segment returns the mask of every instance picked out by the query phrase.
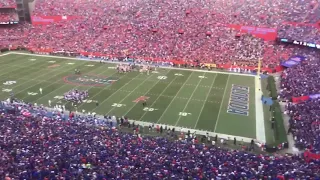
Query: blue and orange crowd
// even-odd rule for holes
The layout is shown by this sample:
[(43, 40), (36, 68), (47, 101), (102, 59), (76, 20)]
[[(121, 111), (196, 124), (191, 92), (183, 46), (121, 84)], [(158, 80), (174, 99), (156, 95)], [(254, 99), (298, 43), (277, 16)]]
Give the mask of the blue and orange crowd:
[[(32, 14), (38, 16), (46, 15), (50, 16), (59, 15), (72, 17), (71, 20), (39, 26), (28, 24), (0, 28), (0, 47), (22, 46), (55, 50), (99, 52), (116, 57), (126, 55), (137, 58), (178, 59), (187, 62), (197, 61), (209, 63), (226, 64), (230, 63), (243, 67), (257, 65), (257, 59), (263, 59), (263, 67), (279, 66), (280, 61), (286, 59), (292, 55), (302, 55), (308, 58), (302, 64), (283, 70), (281, 77), (281, 90), (279, 98), (287, 101), (285, 113), (290, 116), (290, 129), (296, 144), (301, 150), (308, 149), (313, 153), (320, 154), (320, 99), (314, 99), (296, 104), (290, 102), (292, 97), (320, 94), (319, 51), (290, 45), (281, 45), (271, 41), (267, 42), (247, 34), (240, 34), (236, 31), (227, 27), (226, 24), (240, 24), (249, 26), (270, 27), (277, 28), (279, 37), (311, 42), (320, 44), (319, 24), (320, 20), (320, 10), (318, 1), (286, 0), (239, 1), (230, 0), (202, 1), (195, 0), (163, 1), (156, 0), (112, 1), (95, 0), (91, 1), (81, 0), (62, 0), (50, 1), (38, 0)], [(97, 120), (93, 117), (61, 118), (61, 112), (55, 112), (48, 116), (47, 110), (29, 105), (15, 105), (9, 103), (3, 104), (2, 114), (0, 118), (0, 155), (0, 178), (15, 179), (220, 179), (320, 179), (320, 161), (315, 159), (307, 159), (301, 155), (285, 156), (275, 156), (257, 155), (237, 150), (233, 151), (196, 143), (190, 139), (173, 141), (159, 137), (143, 137), (118, 131), (107, 126), (104, 119)], [(0, 7), (7, 6), (9, 1), (0, 1)], [(31, 115), (26, 117), (26, 113), (26, 108)], [(96, 128), (97, 123), (104, 128)]]
[(0, 172), (0, 179), (66, 179), (97, 179), (101, 180), (116, 179), (244, 179), (320, 179), (320, 162), (312, 160), (306, 164), (304, 157), (299, 155), (283, 156), (278, 155), (272, 156), (253, 154), (249, 152), (225, 149), (212, 145), (197, 143), (190, 138), (173, 141), (163, 137), (146, 137), (134, 134), (120, 132), (110, 124), (111, 118), (107, 117), (103, 118), (92, 116), (82, 116), (78, 115), (66, 116), (64, 112), (47, 110), (43, 107), (36, 107), (30, 104), (22, 103), (11, 103), (4, 100), (1, 104), (0, 127), (1, 137), (0, 146), (1, 161)]

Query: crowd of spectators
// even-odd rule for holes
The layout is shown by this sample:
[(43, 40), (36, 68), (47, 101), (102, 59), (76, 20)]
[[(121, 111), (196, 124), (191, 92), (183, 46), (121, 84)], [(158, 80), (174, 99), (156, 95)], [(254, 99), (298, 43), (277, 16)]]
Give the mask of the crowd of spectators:
[[(318, 69), (320, 61), (319, 53), (313, 50), (288, 47), (271, 42), (266, 42), (251, 35), (240, 33), (226, 25), (231, 24), (277, 28), (280, 37), (303, 41), (318, 43), (320, 35), (317, 24), (320, 19), (319, 5), (317, 1), (289, 0), (275, 0), (253, 1), (246, 0), (186, 1), (176, 1), (142, 0), (128, 1), (78, 0), (74, 1), (66, 0), (47, 1), (37, 0), (33, 16), (49, 15), (72, 16), (72, 20), (63, 20), (59, 22), (40, 26), (24, 24), (8, 28), (0, 28), (0, 47), (15, 46), (21, 45), (32, 48), (50, 49), (56, 51), (64, 50), (77, 52), (81, 51), (98, 52), (118, 57), (125, 56), (147, 59), (196, 61), (243, 66), (256, 66), (259, 59), (263, 58), (263, 67), (272, 67), (279, 64), (279, 59), (284, 60), (294, 54), (305, 56), (307, 60), (300, 65), (285, 70), (282, 75), (280, 97), (289, 100), (293, 97), (320, 93), (320, 73)], [(223, 179), (241, 178), (254, 178), (283, 176), (287, 178), (305, 179), (319, 175), (319, 162), (304, 163), (302, 157), (275, 157), (257, 156), (239, 151), (229, 151), (215, 147), (207, 147), (200, 144), (192, 144), (189, 140), (173, 142), (160, 138), (141, 137), (112, 130), (102, 130), (85, 126), (77, 121), (68, 121), (67, 126), (56, 118), (45, 118), (41, 115), (31, 118), (23, 118), (15, 124), (20, 115), (10, 115), (3, 112), (1, 128), (19, 126), (14, 134), (6, 133), (6, 141), (15, 141), (2, 146), (9, 149), (3, 152), (2, 164), (11, 164), (2, 172), (10, 172), (9, 177), (22, 177), (33, 176), (37, 178), (58, 176), (88, 178), (103, 177), (107, 179), (117, 178), (125, 179), (129, 176), (138, 179), (189, 178), (214, 177)], [(298, 104), (288, 104), (285, 111), (290, 117), (290, 130), (296, 141), (296, 145), (301, 148), (310, 148), (315, 152), (319, 152), (319, 100), (313, 100)], [(20, 134), (20, 130), (32, 134), (29, 139)], [(27, 169), (18, 174), (15, 170), (29, 165)], [(34, 147), (24, 146), (24, 141), (33, 143)], [(63, 134), (53, 130), (57, 125)], [(12, 149), (18, 147), (19, 151), (12, 154)], [(37, 157), (30, 157), (30, 152), (36, 153)], [(44, 153), (46, 158), (40, 157), (39, 153)], [(20, 137), (23, 141), (15, 140), (16, 136)], [(68, 157), (65, 163), (60, 160)], [(38, 141), (37, 137), (44, 137)], [(42, 135), (41, 132), (50, 132)]]
[[(307, 58), (299, 65), (289, 68), (285, 69), (281, 76), (281, 80), (280, 84), (281, 88), (280, 97), (281, 98), (287, 101), (291, 101), (293, 97), (310, 96), (320, 94), (320, 73), (319, 69), (320, 65), (320, 56), (319, 51), (308, 48), (293, 47), (293, 52), (297, 54), (294, 55), (301, 55)], [(315, 97), (305, 102), (294, 104), (289, 102), (286, 106), (286, 112), (290, 117), (290, 125), (288, 133), (292, 133), (297, 147), (301, 149), (305, 149), (307, 148), (313, 150), (313, 152), (320, 154), (320, 142), (319, 129), (320, 121), (319, 117), (320, 113), (320, 99)]]
[[(231, 0), (225, 1), (179, 1), (171, 2), (154, 0), (150, 1), (143, 0), (127, 1), (121, 0), (116, 2), (99, 0), (87, 1), (80, 0), (76, 1), (67, 1), (63, 0), (51, 1), (38, 0), (32, 16), (40, 16), (45, 15), (52, 16), (56, 15), (65, 16), (72, 19), (64, 20), (58, 23), (42, 26), (22, 25), (22, 27), (17, 27), (15, 33), (10, 29), (0, 29), (4, 33), (0, 33), (21, 38), (2, 43), (8, 45), (22, 45), (35, 48), (51, 49), (58, 51), (64, 50), (75, 52), (83, 51), (104, 53), (113, 56), (128, 56), (147, 59), (151, 58), (155, 59), (170, 60), (198, 61), (221, 64), (234, 64), (242, 66), (251, 65), (257, 65), (258, 59), (263, 58), (263, 67), (268, 67), (276, 65), (280, 55), (275, 54), (270, 58), (266, 58), (270, 49), (282, 49), (278, 45), (267, 43), (250, 35), (241, 34), (226, 25), (231, 24), (237, 24), (266, 27), (279, 27), (285, 21), (293, 21), (298, 22), (303, 21), (309, 17), (305, 12), (312, 9), (316, 6), (316, 2), (294, 1), (279, 0), (275, 1), (235, 1)], [(288, 36), (300, 37), (293, 31)], [(317, 33), (314, 29), (306, 32), (312, 38), (310, 31)]]
[[(74, 115), (64, 116), (64, 112), (51, 112), (43, 107), (36, 107), (30, 104), (21, 103), (20, 104), (7, 102), (1, 102), (0, 129), (1, 135), (0, 148), (0, 179), (6, 179), (116, 179), (238, 179), (315, 179), (320, 177), (320, 165), (318, 161), (312, 161), (307, 164), (302, 156), (277, 156), (259, 155), (237, 150), (228, 150), (214, 146), (197, 143), (190, 138), (173, 141), (163, 137), (155, 137), (141, 136), (138, 132), (134, 134), (121, 132), (109, 122), (111, 118), (100, 118), (93, 116)], [(23, 116), (24, 111), (29, 111), (32, 116)]]
[(17, 21), (18, 21), (18, 16), (16, 12), (6, 13), (8, 12), (3, 13), (5, 12), (0, 12), (0, 23), (2, 22)]
[(320, 63), (320, 55), (318, 51), (319, 50), (315, 50), (307, 48), (300, 49), (294, 48), (295, 55), (301, 55), (307, 58), (300, 65), (285, 69), (282, 75), (281, 80), (281, 90), (280, 94), (281, 98), (288, 100), (292, 97), (296, 97), (312, 95), (320, 93), (320, 73), (319, 69)]
[(0, 8), (12, 8), (16, 7), (16, 3), (15, 0), (1, 0), (0, 3)]
[(310, 100), (297, 104), (288, 103), (286, 106), (286, 112), (290, 117), (290, 124), (289, 133), (292, 133), (297, 147), (301, 149), (305, 149), (307, 148), (311, 150), (316, 154), (320, 154), (320, 99)]
[(319, 44), (320, 44), (320, 18), (319, 20), (319, 24), (315, 24), (306, 26), (299, 25), (296, 27), (293, 25), (288, 24), (280, 26), (283, 28), (279, 28), (278, 35), (281, 38), (287, 38), (291, 40), (295, 40), (312, 43)]

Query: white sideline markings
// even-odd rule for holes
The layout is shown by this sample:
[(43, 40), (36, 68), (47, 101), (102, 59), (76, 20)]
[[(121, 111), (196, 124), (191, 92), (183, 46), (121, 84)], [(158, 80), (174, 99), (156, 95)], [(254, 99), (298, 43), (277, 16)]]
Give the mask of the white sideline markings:
[(264, 121), (264, 116), (263, 105), (261, 99), (262, 93), (261, 88), (262, 90), (260, 78), (257, 75), (255, 78), (255, 97), (256, 115), (256, 139), (261, 142), (266, 142), (265, 126)]
[[(209, 73), (224, 74), (232, 75), (243, 76), (248, 76), (253, 77), (256, 75), (249, 74), (245, 74), (229, 72), (213, 71), (204, 70), (192, 69), (179, 68), (171, 67), (159, 67), (162, 68), (167, 69), (182, 70), (186, 71), (203, 72)], [(31, 54), (29, 53), (13, 52), (10, 52), (5, 55), (14, 54), (27, 55), (32, 56), (49, 57), (51, 57), (63, 59), (69, 59), (83, 61), (100, 62), (100, 60), (91, 60), (81, 59), (66, 57), (64, 57), (49, 55)], [(125, 64), (129, 64), (125, 62), (113, 62), (107, 61), (107, 63), (114, 64), (120, 64), (118, 63)]]

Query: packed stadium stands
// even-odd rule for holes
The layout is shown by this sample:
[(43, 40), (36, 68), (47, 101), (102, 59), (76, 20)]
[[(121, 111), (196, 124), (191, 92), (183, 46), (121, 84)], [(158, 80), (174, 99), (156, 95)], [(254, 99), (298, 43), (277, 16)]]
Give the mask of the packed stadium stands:
[(15, 12), (9, 13), (1, 13), (0, 11), (0, 22), (5, 22), (14, 21), (18, 21), (18, 17), (16, 13)]
[(303, 102), (298, 104), (293, 104), (289, 103), (287, 106), (287, 112), (290, 116), (291, 131), (294, 136), (296, 144), (296, 146), (300, 148), (300, 149), (304, 149), (308, 148), (317, 153), (320, 153), (320, 127), (319, 129), (320, 123), (319, 119), (320, 111), (320, 100), (318, 99), (314, 99), (316, 100), (311, 100), (307, 102)]
[[(75, 52), (83, 51), (104, 53), (113, 56), (122, 56), (129, 55), (133, 57), (169, 60), (199, 61), (220, 64), (257, 65), (257, 59), (264, 58), (264, 53), (273, 45), (248, 35), (242, 34), (226, 25), (231, 24), (238, 24), (263, 27), (278, 27), (285, 21), (303, 21), (303, 19), (297, 19), (298, 15), (308, 18), (303, 11), (312, 9), (314, 3), (302, 3), (297, 1), (287, 4), (287, 1), (280, 0), (271, 3), (257, 1), (253, 2), (245, 1), (216, 2), (212, 1), (203, 2), (193, 1), (162, 2), (156, 1), (119, 1), (115, 3), (111, 1), (40, 1), (36, 1), (36, 7), (32, 15), (36, 17), (49, 16), (64, 16), (63, 21), (45, 26), (35, 26), (23, 29), (28, 38), (21, 37), (10, 44), (26, 46), (32, 48), (41, 48), (59, 51), (63, 50)], [(269, 67), (278, 63), (271, 59), (279, 59), (280, 55), (274, 54), (273, 58), (265, 58), (263, 62), (263, 67)], [(296, 10), (295, 14), (285, 13), (292, 9)], [(287, 36), (300, 37), (292, 33)], [(81, 39), (81, 42), (69, 40)], [(6, 32), (9, 29), (1, 29)], [(314, 35), (308, 33), (309, 37)], [(277, 45), (274, 49), (278, 49)]]
[(62, 120), (65, 116), (60, 111), (53, 111), (48, 116), (48, 110), (28, 104), (14, 104), (4, 101), (1, 105), (0, 125), (1, 135), (1, 155), (0, 162), (7, 166), (0, 166), (0, 176), (3, 180), (5, 177), (15, 179), (212, 179), (313, 179), (319, 176), (320, 171), (319, 162), (313, 161), (306, 163), (304, 158), (295, 155), (291, 156), (272, 156), (258, 155), (236, 150), (231, 151), (214, 146), (194, 143), (192, 136), (181, 140), (171, 141), (162, 137), (146, 137), (128, 133), (123, 133), (114, 128), (110, 128), (109, 123), (110, 119), (101, 119), (88, 116), (75, 116), (69, 121)]
[[(33, 25), (25, 23), (14, 26), (0, 28), (0, 48), (20, 46), (38, 49), (49, 49), (53, 51), (90, 52), (98, 52), (118, 57), (127, 56), (144, 59), (196, 61), (220, 64), (231, 64), (241, 66), (256, 66), (259, 59), (263, 58), (263, 67), (274, 67), (292, 55), (303, 55), (308, 59), (298, 66), (285, 69), (282, 74), (280, 98), (289, 101), (293, 97), (308, 96), (320, 93), (319, 50), (310, 49), (278, 44), (273, 41), (267, 41), (229, 27), (229, 23), (250, 26), (278, 28), (278, 37), (320, 44), (320, 20), (319, 3), (315, 1), (288, 0), (240, 1), (211, 1), (183, 0), (179, 1), (139, 0), (135, 1), (69, 0), (43, 1), (38, 0), (32, 16), (63, 16), (61, 21), (44, 25)], [(190, 179), (194, 178), (237, 179), (320, 179), (320, 160), (307, 160), (300, 155), (286, 156), (277, 156), (255, 155), (247, 152), (226, 150), (218, 147), (195, 144), (189, 139), (180, 141), (170, 141), (164, 138), (139, 137), (135, 135), (122, 133), (103, 124), (97, 124), (106, 128), (102, 130), (94, 127), (95, 123), (92, 117), (77, 117), (69, 121), (61, 121), (57, 111), (52, 118), (44, 118), (44, 109), (34, 107), (30, 105), (22, 105), (36, 117), (24, 117), (21, 112), (22, 107), (3, 102), (0, 119), (1, 141), (0, 162), (7, 166), (0, 166), (0, 178), (29, 179), (55, 179), (63, 178), (70, 179), (165, 179)], [(293, 135), (297, 146), (301, 149), (309, 149), (314, 153), (319, 153), (320, 149), (319, 122), (320, 104), (319, 97), (298, 104), (288, 103), (285, 111), (290, 117), (290, 131)], [(0, 7), (16, 5), (8, 3), (1, 1)], [(0, 20), (11, 19), (8, 15), (0, 15)], [(14, 113), (7, 110), (9, 105)], [(45, 18), (38, 21), (45, 22)]]
[(15, 8), (16, 7), (16, 3), (15, 0), (1, 0), (0, 3), (0, 8)]
[(290, 68), (286, 69), (283, 73), (281, 83), (281, 87), (282, 89), (280, 94), (282, 98), (286, 99), (290, 99), (292, 97), (296, 97), (316, 94), (320, 93), (320, 75), (319, 71), (320, 55), (318, 50), (305, 49), (299, 49), (295, 48), (294, 53), (305, 56), (308, 60), (297, 66)]

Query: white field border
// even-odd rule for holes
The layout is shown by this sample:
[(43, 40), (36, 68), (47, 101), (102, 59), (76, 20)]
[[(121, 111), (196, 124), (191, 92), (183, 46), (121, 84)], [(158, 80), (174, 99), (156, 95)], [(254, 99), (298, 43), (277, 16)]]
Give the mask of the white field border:
[(258, 141), (266, 143), (265, 125), (264, 121), (264, 117), (263, 104), (261, 100), (262, 93), (261, 89), (262, 89), (260, 78), (259, 76), (255, 76), (255, 98), (256, 116), (256, 138)]
[[(192, 132), (190, 133), (194, 132), (199, 135), (208, 135), (213, 137), (217, 134), (219, 138), (229, 139), (231, 140), (235, 138), (239, 141), (240, 140), (244, 142), (250, 143), (252, 139), (252, 138), (237, 136), (230, 135), (226, 134), (214, 133), (216, 132), (203, 131), (196, 129), (192, 129), (174, 126), (173, 126), (162, 124), (157, 123), (156, 125), (162, 126), (166, 126), (171, 129), (174, 128), (178, 131), (186, 133), (189, 131)], [(234, 73), (230, 72), (210, 71), (206, 70), (189, 69), (170, 67), (162, 67), (160, 68), (168, 69), (181, 70), (199, 72), (203, 72), (220, 74), (224, 74), (242, 76), (251, 77), (255, 77), (255, 75), (247, 74)], [(100, 62), (99, 60), (91, 60), (72, 58), (68, 57), (64, 57), (49, 55), (43, 55), (27, 53), (15, 52), (8, 52), (10, 53), (1, 54), (0, 56), (4, 56), (12, 54), (16, 54), (33, 56), (44, 57), (51, 57), (63, 59), (70, 59), (83, 61)], [(144, 121), (129, 120), (129, 122), (136, 122), (134, 123), (140, 125), (144, 126), (155, 125), (155, 123), (143, 122)], [(260, 138), (256, 138), (257, 143), (265, 143), (265, 139), (263, 142)], [(107, 63), (119, 64), (120, 63), (126, 63), (124, 62), (110, 62), (108, 61)], [(258, 99), (261, 106), (262, 108), (262, 103), (260, 100), (261, 95)], [(258, 95), (256, 92), (256, 102), (257, 100)], [(256, 111), (258, 109), (256, 106)], [(258, 128), (258, 122), (257, 123), (256, 122)], [(260, 127), (259, 127), (260, 130), (262, 128)], [(261, 88), (261, 84), (260, 82), (260, 86)], [(256, 116), (257, 116), (257, 112), (256, 112)], [(264, 128), (263, 131), (265, 131)]]
[[(253, 77), (256, 75), (250, 74), (245, 74), (229, 72), (213, 71), (204, 70), (194, 69), (179, 68), (163, 66), (160, 66), (160, 68), (168, 69), (181, 70), (189, 71), (200, 72), (214, 73), (219, 74), (225, 74), (241, 76)], [(82, 59), (70, 57), (63, 57), (59, 56), (47, 55), (33, 54), (29, 53), (13, 52), (8, 52), (10, 53), (3, 54), (3, 56), (6, 55), (14, 54), (25, 55), (33, 56), (46, 57), (51, 57), (63, 59), (70, 59), (82, 61), (100, 62), (100, 60), (92, 60)], [(126, 62), (116, 62), (106, 61), (107, 63), (114, 64), (126, 64)]]

